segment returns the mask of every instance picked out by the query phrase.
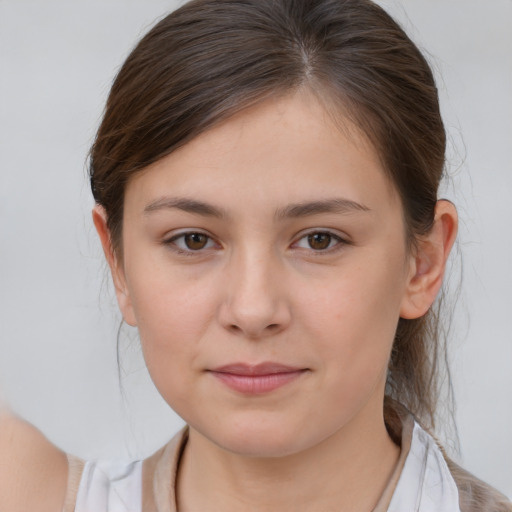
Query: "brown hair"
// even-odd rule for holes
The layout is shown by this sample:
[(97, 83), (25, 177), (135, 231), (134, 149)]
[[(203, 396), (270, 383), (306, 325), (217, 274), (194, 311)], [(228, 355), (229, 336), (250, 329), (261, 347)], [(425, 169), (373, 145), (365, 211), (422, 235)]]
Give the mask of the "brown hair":
[[(416, 240), (431, 229), (439, 185), (444, 171), (446, 136), (439, 109), (438, 96), (432, 72), (423, 55), (393, 19), (371, 0), (192, 0), (160, 21), (135, 47), (120, 70), (111, 89), (103, 119), (90, 154), (90, 179), (94, 199), (105, 208), (113, 249), (121, 260), (124, 191), (131, 177), (221, 121), (256, 103), (306, 87), (316, 95), (336, 120), (350, 119), (363, 132), (377, 149), (386, 172), (399, 193), (402, 203), (409, 249), (414, 250)], [(446, 358), (439, 312), (443, 307), (443, 296), (421, 319), (399, 319), (389, 365), (384, 410), (387, 428), (393, 438), (399, 438), (400, 424), (398, 411), (403, 405), (427, 428), (433, 429), (443, 375), (439, 370)], [(511, 510), (506, 499), (446, 458), (459, 489), (463, 510)]]
[[(133, 175), (186, 143), (209, 128), (239, 111), (272, 96), (287, 94), (303, 86), (311, 89), (336, 116), (340, 112), (354, 122), (377, 148), (385, 169), (399, 193), (403, 206), (408, 241), (412, 249), (416, 239), (431, 229), (439, 184), (443, 173), (446, 137), (439, 110), (437, 90), (431, 70), (422, 54), (392, 18), (370, 0), (193, 0), (160, 21), (139, 43), (129, 56), (116, 77), (107, 102), (105, 113), (90, 155), (90, 177), (94, 199), (105, 208), (113, 246), (121, 258), (123, 203), (126, 184)], [(437, 370), (440, 348), (437, 316), (431, 311), (424, 317), (412, 320), (400, 319), (390, 360), (386, 395), (404, 404), (426, 427), (433, 427), (438, 394)], [(389, 420), (391, 401), (386, 400), (385, 413)]]

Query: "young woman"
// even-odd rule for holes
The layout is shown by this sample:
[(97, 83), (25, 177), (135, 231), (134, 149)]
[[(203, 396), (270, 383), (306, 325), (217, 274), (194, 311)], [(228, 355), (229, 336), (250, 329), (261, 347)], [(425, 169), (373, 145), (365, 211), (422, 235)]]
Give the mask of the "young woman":
[(187, 427), (152, 457), (125, 465), (108, 461), (87, 463), (58, 451), (29, 425), (11, 418), (3, 419), (0, 510), (61, 510), (82, 512), (193, 511), (430, 511), (512, 510), (505, 498), (452, 463), (431, 436), (439, 397), (437, 384), (438, 328), (432, 305), (442, 283), (447, 258), (457, 234), (457, 212), (452, 204), (437, 197), (443, 171), (446, 139), (432, 73), (418, 49), (384, 11), (368, 0), (195, 0), (183, 6), (156, 25), (131, 53), (115, 80), (91, 154), (90, 179), (96, 204), (92, 216), (109, 263), (124, 321), (138, 328), (147, 367), (162, 397), (187, 422)]

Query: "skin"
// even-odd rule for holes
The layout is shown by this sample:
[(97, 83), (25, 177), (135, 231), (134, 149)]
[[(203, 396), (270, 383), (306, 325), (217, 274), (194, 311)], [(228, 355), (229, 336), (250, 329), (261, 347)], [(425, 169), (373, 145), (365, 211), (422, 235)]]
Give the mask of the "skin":
[[(268, 101), (228, 119), (134, 177), (127, 186), (123, 222), (122, 256), (111, 248), (104, 210), (98, 206), (92, 214), (113, 273), (118, 300), (126, 322), (139, 328), (145, 359), (154, 382), (164, 399), (190, 424), (190, 437), (181, 465), (178, 487), (179, 510), (223, 510), (370, 510), (375, 506), (400, 453), (386, 433), (382, 409), (387, 366), (398, 318), (417, 318), (428, 310), (440, 287), (448, 253), (456, 236), (457, 218), (454, 207), (447, 201), (438, 201), (434, 226), (412, 254), (407, 251), (401, 201), (385, 174), (375, 149), (347, 120), (348, 131), (340, 133), (316, 99), (305, 90), (288, 97)], [(272, 392), (246, 395), (227, 387), (212, 371), (220, 366), (240, 362), (251, 365), (271, 361), (301, 369), (300, 376)], [(328, 241), (326, 248), (311, 245), (311, 234)], [(203, 235), (190, 246), (192, 232)]]
[(11, 512), (24, 512), (31, 510), (42, 512), (54, 512), (63, 510), (67, 481), (68, 468), (66, 455), (57, 448), (36, 429), (23, 420), (11, 414), (8, 410), (0, 408), (0, 453), (2, 454), (0, 462), (0, 510)]
[[(394, 187), (388, 182), (375, 151), (354, 127), (341, 134), (313, 97), (306, 92), (263, 103), (222, 123), (134, 177), (126, 187), (122, 253), (114, 254), (102, 207), (94, 207), (93, 218), (114, 278), (119, 305), (127, 322), (138, 326), (147, 366), (161, 395), (190, 424), (190, 437), (180, 467), (177, 489), (179, 511), (367, 511), (374, 508), (400, 453), (387, 435), (382, 414), (386, 368), (398, 317), (415, 318), (425, 314), (440, 288), (448, 254), (456, 237), (457, 215), (451, 202), (438, 201), (432, 231), (420, 239), (413, 254), (406, 250), (402, 208)], [(3, 411), (0, 415), (0, 510), (50, 512), (62, 509), (66, 491), (67, 463), (65, 454), (27, 423)], [(272, 392), (246, 395), (229, 388), (210, 370), (235, 361), (254, 364), (267, 360), (302, 368), (301, 376)], [(208, 235), (206, 246), (189, 254), (182, 234), (191, 231)], [(350, 200), (365, 208), (338, 208), (325, 209), (325, 200)], [(312, 232), (328, 237), (327, 249), (310, 246)], [(198, 201), (222, 211), (223, 217), (212, 216)], [(197, 202), (173, 204), (168, 199), (178, 197)], [(315, 201), (315, 214), (299, 207)]]

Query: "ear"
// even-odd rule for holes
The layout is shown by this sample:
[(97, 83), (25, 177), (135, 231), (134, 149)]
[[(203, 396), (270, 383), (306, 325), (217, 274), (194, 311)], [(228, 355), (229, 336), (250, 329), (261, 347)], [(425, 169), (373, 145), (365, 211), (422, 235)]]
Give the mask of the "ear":
[(122, 264), (116, 254), (112, 244), (110, 233), (107, 224), (107, 215), (105, 209), (99, 205), (95, 205), (92, 211), (93, 222), (100, 239), (106, 259), (109, 265), (114, 284), (118, 303), (124, 319), (130, 326), (136, 326), (136, 320), (126, 281), (124, 269)]
[(448, 257), (455, 240), (457, 232), (458, 218), (455, 206), (448, 200), (439, 200), (436, 205), (434, 223), (429, 233), (418, 240), (417, 248), (411, 256), (410, 270), (406, 285), (406, 290), (401, 304), (400, 317), (408, 319), (418, 318), (426, 313), (434, 301), (441, 287)]

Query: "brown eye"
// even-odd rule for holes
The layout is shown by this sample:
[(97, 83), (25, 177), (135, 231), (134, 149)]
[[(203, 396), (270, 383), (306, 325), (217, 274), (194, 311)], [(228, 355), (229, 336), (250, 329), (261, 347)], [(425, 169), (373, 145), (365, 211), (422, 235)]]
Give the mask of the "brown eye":
[(315, 250), (323, 250), (328, 249), (330, 245), (333, 237), (328, 233), (315, 233), (308, 235), (307, 239), (310, 247)]
[(220, 250), (221, 248), (212, 237), (205, 233), (193, 231), (179, 233), (168, 240), (163, 240), (163, 244), (175, 252), (181, 255), (188, 255), (188, 256), (204, 254), (211, 254), (211, 250)]
[(200, 233), (190, 233), (185, 235), (184, 236), (184, 241), (187, 248), (191, 250), (198, 250), (202, 249), (207, 245), (209, 237), (207, 235)]

